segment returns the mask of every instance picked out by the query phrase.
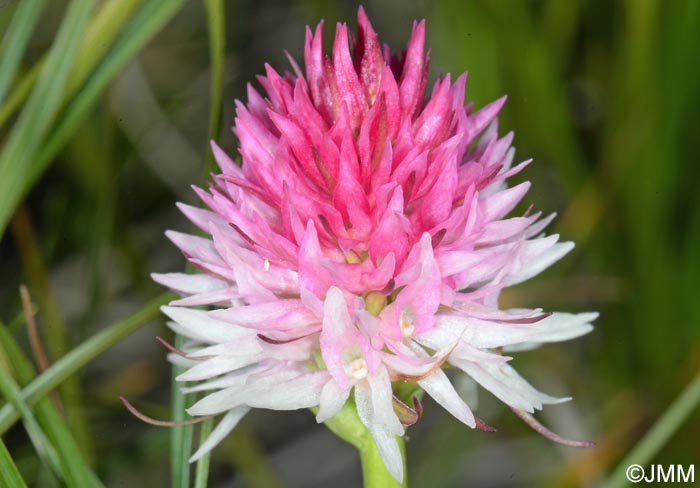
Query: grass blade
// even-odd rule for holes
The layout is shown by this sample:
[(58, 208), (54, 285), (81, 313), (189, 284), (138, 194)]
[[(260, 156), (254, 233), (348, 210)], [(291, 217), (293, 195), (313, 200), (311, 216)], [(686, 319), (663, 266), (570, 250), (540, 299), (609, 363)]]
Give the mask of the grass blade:
[[(41, 314), (43, 334), (46, 341), (47, 350), (50, 358), (61, 358), (69, 348), (69, 334), (58, 299), (50, 283), (49, 275), (29, 213), (25, 205), (20, 204), (12, 218), (10, 228), (19, 253), (24, 272), (36, 297)], [(92, 465), (94, 462), (92, 440), (82, 404), (83, 392), (78, 378), (73, 377), (61, 385), (60, 393), (65, 409), (68, 424), (80, 446), (84, 456)]]
[(7, 488), (26, 488), (26, 484), (22, 478), (3, 441), (0, 438), (0, 485)]
[(4, 99), (9, 87), (13, 80), (19, 66), (21, 59), (34, 28), (43, 9), (45, 0), (25, 0), (19, 4), (13, 18), (9, 28), (3, 39), (2, 45), (0, 45), (0, 104)]
[(63, 90), (74, 62), (82, 36), (87, 26), (90, 12), (96, 0), (73, 0), (70, 4), (46, 61), (27, 103), (18, 120), (0, 156), (0, 235), (4, 234), (8, 222), (27, 185), (28, 170), (36, 153), (58, 112)]
[[(48, 445), (52, 445), (58, 456), (63, 478), (67, 486), (71, 486), (91, 488), (104, 486), (85, 462), (78, 446), (69, 429), (53, 404), (47, 397), (36, 404), (34, 411), (39, 424), (48, 439)], [(8, 332), (5, 327), (0, 327), (0, 342), (9, 361), (13, 366), (18, 380), (22, 383), (27, 383), (33, 379), (35, 374), (31, 363), (26, 357), (14, 339)], [(25, 395), (18, 396), (25, 404), (29, 404)]]
[(622, 460), (605, 485), (609, 488), (628, 486), (628, 481), (626, 475), (626, 469), (632, 464), (647, 465), (668, 441), (682, 424), (697, 408), (700, 403), (700, 373), (698, 373), (680, 395), (656, 422), (639, 443)]
[[(108, 0), (102, 4), (96, 15), (92, 18), (80, 46), (73, 69), (70, 73), (63, 99), (70, 98), (85, 80), (112, 44), (114, 40), (136, 8), (141, 4), (142, 0)], [(46, 60), (45, 55), (31, 67), (19, 80), (6, 102), (0, 106), (0, 126), (18, 109), (28, 96)]]
[(0, 106), (0, 126), (2, 126), (5, 122), (14, 112), (20, 108), (29, 95), (41, 71), (43, 64), (41, 61), (34, 64), (27, 72), (22, 75), (15, 85), (7, 100)]
[[(68, 377), (106, 350), (159, 314), (160, 306), (174, 298), (171, 293), (165, 293), (147, 303), (132, 315), (109, 326), (81, 344), (55, 363), (22, 390), (22, 398), (28, 405), (32, 406), (63, 382)], [(19, 419), (19, 412), (11, 405), (5, 405), (0, 410), (0, 434), (5, 432)]]
[(106, 0), (101, 6), (100, 10), (91, 21), (77, 55), (75, 66), (70, 75), (66, 88), (66, 93), (68, 97), (74, 94), (87, 78), (91, 72), (108, 51), (121, 31), (136, 9), (141, 4), (143, 0)]
[[(0, 368), (0, 392), (10, 404), (12, 404), (21, 414), (25, 429), (41, 461), (56, 473), (59, 478), (66, 479), (56, 451), (40, 427), (33, 413), (29, 407), (21, 398), (21, 390), (8, 371), (4, 368)], [(0, 353), (4, 354), (4, 350), (0, 349)]]
[[(92, 74), (80, 91), (69, 104), (56, 127), (29, 169), (29, 174), (24, 183), (23, 195), (45, 170), (49, 163), (64, 146), (87, 115), (107, 86), (124, 67), (144, 46), (175, 14), (183, 4), (184, 0), (171, 0), (166, 2), (150, 1), (137, 12), (121, 34), (113, 47)], [(2, 224), (2, 214), (0, 214), (0, 224)]]

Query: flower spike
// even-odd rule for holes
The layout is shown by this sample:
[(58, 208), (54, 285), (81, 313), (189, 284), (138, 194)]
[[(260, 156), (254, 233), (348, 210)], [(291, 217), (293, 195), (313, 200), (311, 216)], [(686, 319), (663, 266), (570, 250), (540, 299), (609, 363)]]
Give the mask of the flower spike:
[[(330, 54), (323, 53), (323, 23), (306, 30), (302, 64), (287, 55), (292, 71), (283, 75), (267, 64), (257, 87), (248, 85), (247, 102), (237, 101), (234, 130), (239, 142), (240, 167), (215, 144), (211, 147), (221, 169), (208, 190), (194, 189), (207, 208), (179, 207), (208, 238), (169, 231), (168, 236), (199, 272), (153, 275), (155, 279), (183, 296), (163, 309), (174, 332), (192, 341), (187, 354), (171, 348), (170, 359), (187, 369), (177, 380), (192, 382), (186, 390), (205, 393), (188, 411), (194, 416), (225, 415), (197, 456), (213, 448), (251, 408), (285, 410), (316, 408), (319, 423), (333, 418), (348, 401), (370, 434), (388, 470), (400, 481), (404, 464), (396, 438), (421, 417), (422, 407), (416, 396), (412, 407), (400, 401), (396, 390), (407, 380), (411, 392), (422, 390), (468, 427), (489, 431), (495, 430), (474, 415), (445, 372), (465, 374), (502, 401), (539, 432), (558, 442), (563, 441), (529, 415), (545, 405), (563, 401), (536, 390), (510, 366), (504, 352), (531, 349), (542, 343), (569, 340), (590, 332), (596, 313), (552, 313), (537, 309), (501, 309), (498, 302), (500, 291), (536, 275), (567, 254), (574, 245), (542, 233), (553, 217), (530, 212), (509, 217), (530, 188), (529, 181), (508, 189), (506, 180), (526, 167), (529, 161), (513, 165), (512, 133), (499, 137), (497, 117), (507, 98), (503, 97), (476, 111), (465, 99), (466, 76), (441, 75), (427, 90), (429, 57), (425, 46), (426, 22), (414, 23), (406, 48), (395, 54), (381, 42), (364, 9), (359, 9), (354, 37), (346, 24), (337, 24)], [(568, 445), (589, 445), (567, 440)]]

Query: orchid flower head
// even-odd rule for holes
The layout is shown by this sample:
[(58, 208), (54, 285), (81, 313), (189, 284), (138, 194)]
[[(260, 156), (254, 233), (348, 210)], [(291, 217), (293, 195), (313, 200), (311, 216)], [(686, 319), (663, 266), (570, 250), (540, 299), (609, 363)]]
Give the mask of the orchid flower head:
[(505, 181), (530, 163), (513, 164), (512, 132), (499, 137), (497, 115), (506, 100), (501, 98), (477, 110), (465, 101), (466, 73), (453, 80), (449, 73), (438, 77), (429, 91), (424, 21), (414, 23), (407, 46), (398, 55), (380, 41), (363, 8), (358, 9), (358, 30), (353, 36), (346, 24), (337, 24), (331, 54), (323, 53), (323, 23), (306, 31), (303, 68), (290, 57), (291, 70), (281, 74), (268, 64), (258, 80), (261, 90), (248, 85), (247, 102), (237, 101), (234, 130), (239, 142), (240, 165), (213, 143), (212, 148), (220, 169), (207, 190), (195, 189), (206, 209), (180, 204), (181, 210), (208, 238), (174, 232), (166, 234), (200, 272), (155, 274), (154, 279), (182, 296), (163, 309), (174, 331), (190, 340), (181, 356), (172, 359), (188, 369), (176, 379), (190, 384), (184, 391), (205, 393), (188, 411), (193, 416), (224, 415), (208, 439), (193, 456), (195, 460), (214, 447), (251, 408), (287, 410), (317, 407), (319, 423), (331, 418), (350, 401), (373, 438), (388, 470), (399, 480), (403, 477), (402, 459), (395, 437), (405, 434), (405, 413), (418, 411), (396, 398), (392, 384), (411, 381), (467, 426), (485, 428), (453, 386), (444, 369), (448, 365), (465, 374), (516, 411), (529, 413), (562, 400), (537, 391), (509, 365), (508, 351), (575, 338), (590, 331), (596, 314), (545, 313), (540, 309), (500, 310), (497, 299), (502, 289), (533, 277), (564, 256), (574, 245), (542, 232), (553, 217), (534, 213), (510, 215), (529, 189), (528, 182), (509, 188)]

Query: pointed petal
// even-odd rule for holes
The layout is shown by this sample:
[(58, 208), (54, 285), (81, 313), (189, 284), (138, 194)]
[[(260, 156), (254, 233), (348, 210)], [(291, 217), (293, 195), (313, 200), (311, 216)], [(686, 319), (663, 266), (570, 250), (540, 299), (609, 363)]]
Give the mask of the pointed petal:
[(323, 387), (330, 379), (328, 373), (324, 371), (318, 371), (302, 375), (296, 378), (278, 384), (271, 388), (261, 388), (247, 395), (245, 403), (254, 408), (263, 408), (275, 410), (293, 410), (313, 407), (319, 404), (321, 392)]
[(451, 359), (451, 362), (471, 376), (480, 384), (505, 403), (514, 408), (531, 413), (536, 409), (541, 409), (544, 404), (554, 404), (569, 401), (570, 397), (560, 398), (555, 398), (536, 390), (516, 372), (514, 368), (506, 364), (493, 364), (483, 363), (479, 364), (468, 361), (462, 361), (458, 359)]
[(195, 453), (190, 457), (189, 462), (195, 462), (214, 448), (225, 438), (248, 412), (251, 408), (244, 406), (240, 406), (229, 411), (221, 420), (206, 439), (199, 447)]
[(371, 393), (370, 388), (367, 382), (359, 382), (355, 387), (355, 398), (358, 414), (361, 420), (370, 432), (374, 441), (381, 458), (389, 472), (401, 483), (403, 479), (403, 462), (400, 450), (394, 436), (386, 426), (377, 420), (372, 405)]
[(151, 278), (158, 283), (178, 292), (189, 295), (196, 294), (218, 290), (231, 286), (230, 284), (222, 280), (203, 274), (167, 273), (163, 274), (157, 273), (152, 273)]
[(321, 423), (331, 418), (341, 409), (349, 397), (350, 389), (341, 388), (332, 378), (324, 386), (321, 392), (319, 404), (319, 410), (316, 416), (317, 423)]
[[(574, 242), (569, 242), (550, 244), (550, 240), (556, 242), (559, 236), (555, 234), (546, 238), (533, 240), (527, 242), (528, 246), (524, 246), (524, 249), (519, 256), (519, 261), (525, 264), (515, 273), (509, 276), (507, 280), (508, 285), (514, 285), (527, 280), (535, 276), (547, 268), (567, 254), (574, 248)], [(547, 250), (541, 251), (542, 246)]]
[(230, 342), (250, 334), (251, 332), (245, 329), (211, 318), (206, 311), (192, 309), (181, 307), (162, 306), (161, 310), (175, 322), (174, 330), (179, 333), (188, 337), (205, 342), (214, 343)]
[(438, 370), (423, 380), (418, 381), (418, 384), (439, 404), (459, 420), (470, 427), (476, 428), (476, 421), (474, 416), (467, 404), (461, 399), (444, 372), (442, 370)]

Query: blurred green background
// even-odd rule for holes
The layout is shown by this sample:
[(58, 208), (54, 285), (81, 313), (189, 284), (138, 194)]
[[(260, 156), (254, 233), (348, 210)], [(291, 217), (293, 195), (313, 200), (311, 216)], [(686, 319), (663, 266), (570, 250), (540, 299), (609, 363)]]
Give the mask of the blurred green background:
[[(170, 337), (154, 304), (143, 306), (162, 292), (148, 273), (181, 270), (185, 261), (163, 236), (165, 229), (190, 229), (173, 204), (177, 201), (196, 202), (189, 185), (202, 183), (210, 166), (207, 141), (211, 133), (230, 154), (237, 154), (232, 130), (233, 104), (268, 61), (279, 70), (289, 69), (283, 50), (302, 60), (304, 26), (326, 19), (326, 42), (337, 20), (356, 25), (356, 1), (77, 0), (69, 1), (1, 0), (0, 7), (0, 161), (0, 297), (2, 393), (6, 400), (34, 378), (34, 357), (18, 288), (26, 283), (50, 364), (106, 327), (141, 309), (132, 327), (148, 324), (104, 352), (100, 349), (67, 373), (59, 391), (14, 425), (0, 414), (4, 442), (27, 484), (42, 487), (97, 483), (92, 472), (107, 486), (175, 486), (170, 477), (198, 476), (171, 469), (170, 429), (143, 424), (125, 411), (117, 396), (124, 395), (153, 417), (170, 418), (171, 371), (155, 335)], [(518, 355), (513, 362), (536, 386), (552, 394), (574, 396), (573, 402), (547, 408), (538, 417), (563, 436), (596, 439), (598, 447), (583, 451), (563, 448), (537, 436), (487, 393), (479, 392), (477, 414), (499, 429), (496, 434), (471, 431), (434, 404), (426, 401), (424, 419), (407, 431), (410, 486), (599, 486), (700, 370), (700, 22), (699, 0), (559, 1), (364, 1), (379, 36), (397, 50), (407, 41), (412, 19), (426, 18), (432, 75), (470, 71), (466, 97), (480, 106), (506, 93), (509, 97), (500, 117), (501, 132), (515, 130), (516, 158), (536, 160), (518, 178), (534, 182), (525, 203), (559, 214), (551, 230), (578, 244), (571, 254), (541, 276), (504, 293), (503, 306), (539, 306), (549, 310), (602, 312), (592, 335)], [(360, 467), (354, 451), (316, 424), (310, 412), (255, 412), (212, 454), (209, 486), (358, 486)], [(700, 415), (696, 408), (652, 460), (662, 464), (700, 464)], [(36, 449), (45, 434), (55, 451)]]

